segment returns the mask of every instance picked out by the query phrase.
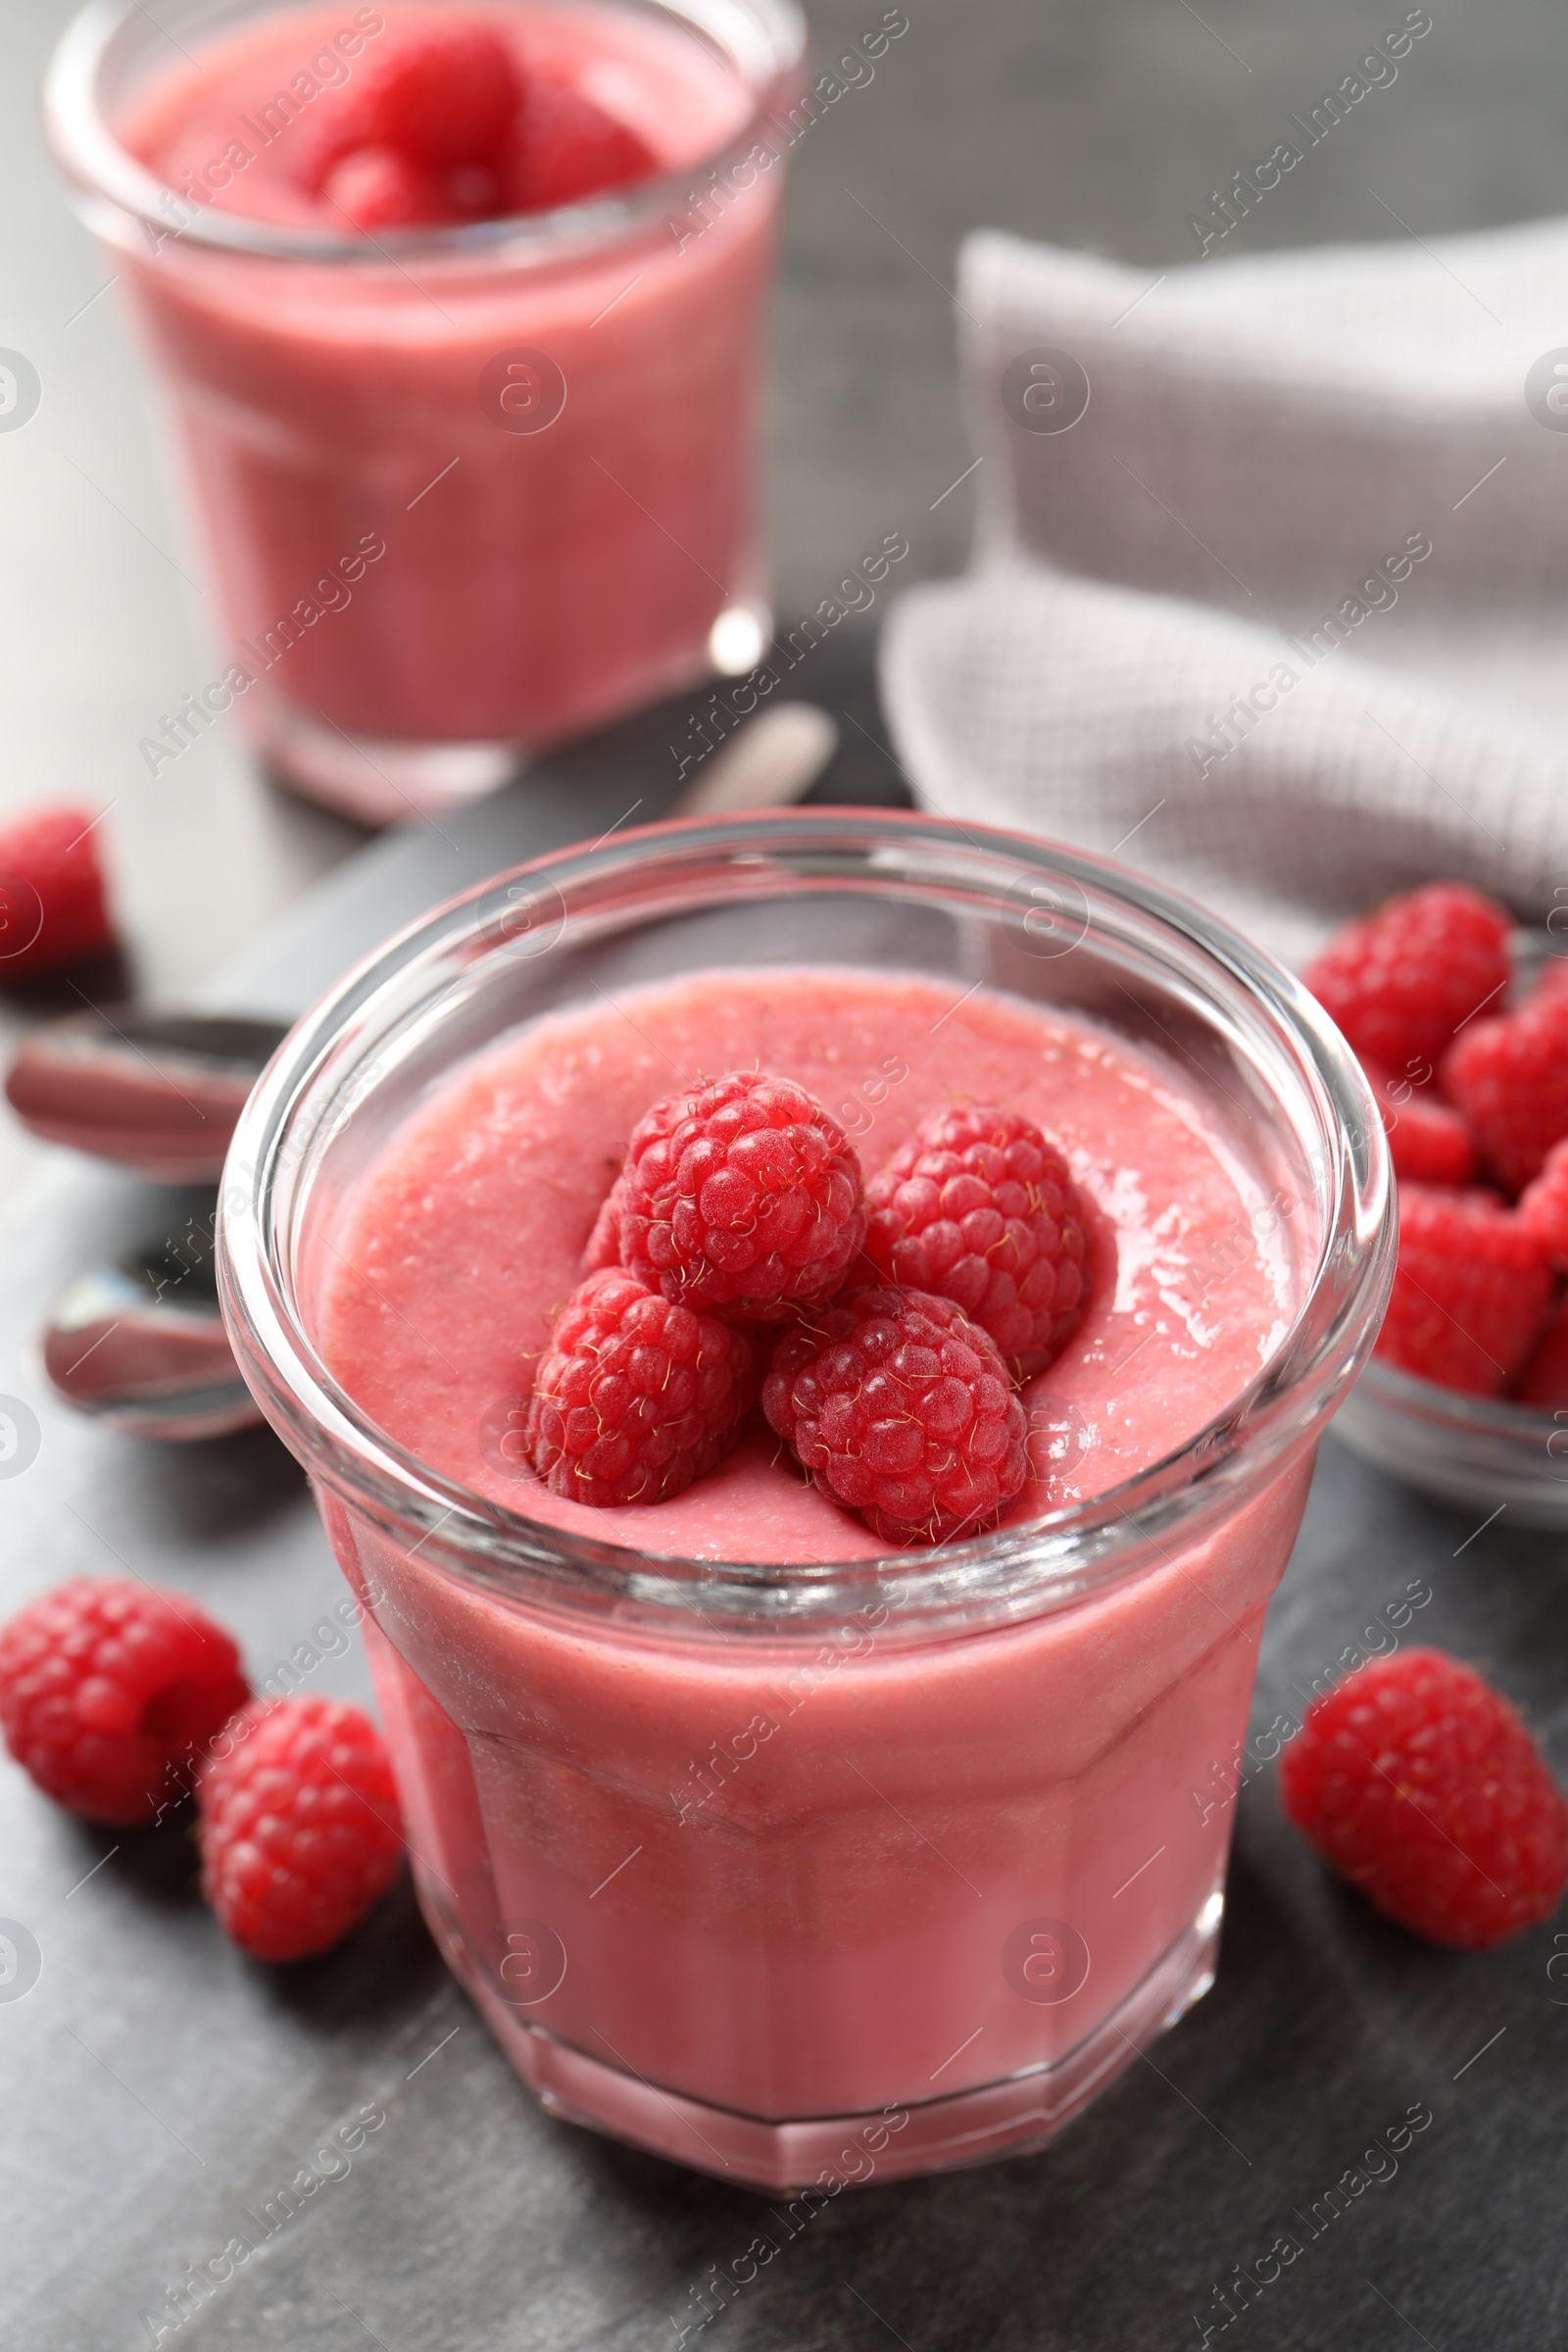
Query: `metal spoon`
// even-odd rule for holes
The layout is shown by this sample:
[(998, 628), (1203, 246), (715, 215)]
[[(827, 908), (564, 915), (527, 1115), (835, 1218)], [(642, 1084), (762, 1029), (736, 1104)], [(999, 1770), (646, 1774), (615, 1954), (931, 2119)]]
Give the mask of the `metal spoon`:
[[(6, 1095), (23, 1121), (45, 1138), (125, 1163), (163, 1182), (215, 1182), (244, 1101), (286, 1030), (281, 1023), (186, 1012), (151, 1014), (112, 1005), (42, 1025), (25, 1044), (7, 1076)], [(43, 1335), (43, 1365), (64, 1400), (125, 1434), (171, 1441), (200, 1439), (251, 1426), (263, 1419), (235, 1367), (219, 1308), (214, 1268), (214, 1213), (204, 1213), (111, 1263), (83, 1272), (57, 1298)], [(799, 802), (832, 757), (839, 735), (833, 720), (813, 705), (786, 704), (760, 713), (708, 760), (668, 811), (673, 816), (727, 813)]]
[(255, 1424), (262, 1417), (236, 1367), (220, 1312), (214, 1267), (216, 1196), (209, 1209), (188, 1215), (178, 1229), (74, 1278), (56, 1300), (43, 1335), (43, 1361), (50, 1382), (66, 1402), (124, 1433), (145, 1438), (183, 1440), (220, 1435)]
[(286, 1023), (187, 1012), (149, 1013), (123, 1004), (92, 1008), (43, 1024), (27, 1038), (9, 1070), (4, 1092), (24, 1124), (47, 1140), (122, 1162), (161, 1182), (215, 1182), (240, 1112), (265, 1064), (286, 1034)]

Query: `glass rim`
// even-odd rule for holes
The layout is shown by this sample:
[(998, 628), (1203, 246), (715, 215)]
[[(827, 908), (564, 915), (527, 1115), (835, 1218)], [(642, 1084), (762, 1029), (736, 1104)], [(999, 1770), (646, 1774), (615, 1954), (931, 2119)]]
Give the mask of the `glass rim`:
[[(213, 207), (175, 228), (160, 201), (189, 204), (124, 148), (103, 111), (98, 84), (108, 50), (121, 28), (145, 12), (136, 0), (89, 0), (61, 34), (46, 72), (42, 101), (47, 141), (58, 165), (86, 201), (153, 232), (146, 258), (154, 260), (165, 242), (260, 260), (396, 269), (412, 259), (487, 267), (544, 266), (615, 249), (666, 217), (686, 217), (696, 182), (737, 166), (789, 102), (807, 53), (807, 28), (797, 0), (643, 0), (723, 53), (755, 99), (746, 122), (725, 140), (680, 169), (565, 206), (489, 220), (385, 229), (374, 235), (311, 229), (265, 221)], [(719, 36), (717, 24), (752, 26), (751, 61)], [(108, 223), (92, 209), (88, 222), (107, 235)]]
[(1516, 1397), (1451, 1389), (1407, 1370), (1389, 1359), (1373, 1356), (1361, 1376), (1369, 1398), (1386, 1409), (1396, 1410), (1407, 1420), (1433, 1428), (1485, 1433), (1505, 1439), (1533, 1444), (1562, 1428), (1552, 1406), (1532, 1404)]
[[(808, 809), (668, 821), (553, 853), (488, 878), (407, 926), (348, 972), (290, 1032), (248, 1100), (231, 1142), (220, 1194), (218, 1267), (221, 1304), (239, 1364), (268, 1419), (318, 1481), (386, 1530), (414, 1536), (424, 1558), (519, 1600), (542, 1579), (563, 1595), (690, 1618), (697, 1600), (729, 1631), (783, 1631), (886, 1592), (892, 1569), (906, 1623), (979, 1610), (989, 1619), (1032, 1615), (1121, 1580), (1222, 1509), (1233, 1508), (1324, 1423), (1369, 1356), (1392, 1283), (1396, 1241), (1389, 1157), (1380, 1113), (1355, 1056), (1316, 1002), (1287, 970), (1199, 905), (1112, 861), (1036, 838), (913, 811)], [(477, 956), (487, 930), (497, 951), (519, 880), (560, 900), (564, 933), (573, 892), (718, 858), (787, 875), (790, 862), (862, 857), (861, 881), (872, 888), (902, 851), (907, 867), (930, 852), (1064, 883), (1197, 950), (1297, 1059), (1323, 1137), (1319, 1250), (1290, 1324), (1260, 1371), (1217, 1413), (1164, 1456), (1093, 1497), (938, 1548), (827, 1561), (744, 1562), (689, 1558), (579, 1536), (484, 1495), (433, 1468), (366, 1416), (318, 1357), (291, 1293), (279, 1183), (286, 1146), (307, 1114), (330, 1128), (330, 1108), (311, 1101), (339, 1041), (401, 991), (405, 1011), (433, 1003), (463, 942)], [(409, 975), (423, 967), (434, 985), (412, 998)], [(333, 1081), (338, 1094), (355, 1089), (352, 1068)]]

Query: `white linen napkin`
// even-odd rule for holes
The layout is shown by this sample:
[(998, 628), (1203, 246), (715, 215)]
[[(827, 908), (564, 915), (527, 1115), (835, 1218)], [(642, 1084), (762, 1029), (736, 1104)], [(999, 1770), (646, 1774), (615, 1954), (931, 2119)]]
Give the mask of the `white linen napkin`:
[(987, 231), (969, 238), (962, 253), (956, 305), (981, 496), (975, 564), (963, 580), (911, 590), (891, 612), (881, 657), (888, 719), (918, 800), (953, 815), (1013, 825), (1120, 857), (1213, 906), (1286, 958), (1298, 961), (1344, 914), (1434, 875), (1463, 875), (1536, 918), (1568, 899), (1568, 221), (1462, 237), (1235, 259), (1216, 253), (1155, 276)]

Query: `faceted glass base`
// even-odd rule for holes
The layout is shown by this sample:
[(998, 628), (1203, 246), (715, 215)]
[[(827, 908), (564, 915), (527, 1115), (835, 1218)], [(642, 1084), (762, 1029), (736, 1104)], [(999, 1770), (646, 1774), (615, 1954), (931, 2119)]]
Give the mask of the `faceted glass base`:
[(1225, 1897), (1218, 1888), (1124, 2001), (1069, 2051), (1054, 2062), (947, 2096), (864, 2113), (773, 2122), (725, 2110), (663, 2088), (559, 2039), (500, 1998), (448, 1920), (441, 1897), (425, 1884), (420, 1901), (443, 1952), (516, 2070), (549, 2113), (719, 2178), (777, 2194), (858, 2185), (975, 2165), (1039, 2149), (1095, 2099), (1140, 2051), (1180, 2019), (1213, 1984)]
[(248, 699), (247, 725), (259, 756), (274, 776), (304, 796), (363, 824), (377, 827), (455, 810), (497, 790), (524, 766), (527, 755), (518, 743), (477, 741), (441, 743), (359, 736), (333, 726), (259, 685)]
[[(245, 726), (261, 760), (278, 779), (303, 796), (366, 825), (377, 827), (457, 809), (497, 790), (530, 764), (530, 747), (520, 740), (431, 741), (366, 735), (341, 728), (293, 702), (264, 679), (251, 688), (242, 707)], [(773, 621), (766, 602), (755, 598), (729, 604), (714, 621), (707, 639), (631, 694), (631, 704), (650, 702), (718, 679), (744, 675), (762, 662)], [(626, 689), (584, 724), (610, 723), (629, 707)]]

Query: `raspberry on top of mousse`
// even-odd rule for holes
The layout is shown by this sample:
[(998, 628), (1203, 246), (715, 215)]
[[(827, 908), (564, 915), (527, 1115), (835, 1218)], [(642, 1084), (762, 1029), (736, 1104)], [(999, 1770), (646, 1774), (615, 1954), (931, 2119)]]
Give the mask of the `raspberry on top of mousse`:
[(399, 34), (320, 115), (304, 155), (306, 175), (326, 208), (362, 228), (478, 220), (567, 205), (649, 176), (658, 164), (642, 139), (553, 66), (522, 66), (494, 24), (461, 19)]
[[(869, 1236), (858, 1157), (837, 1121), (795, 1080), (760, 1070), (729, 1073), (655, 1104), (639, 1123), (583, 1252), (585, 1278), (564, 1310), (536, 1374), (526, 1432), (529, 1461), (555, 1493), (597, 1507), (666, 1500), (714, 1466), (734, 1443), (762, 1384), (765, 1417), (811, 1480), (892, 1544), (932, 1545), (990, 1526), (1027, 1481), (1026, 1417), (1013, 1386), (1050, 1362), (1079, 1323), (1087, 1289), (1083, 1209), (1059, 1149), (1024, 1116), (990, 1104), (947, 1108), (928, 1115), (864, 1195), (876, 1207)], [(865, 1286), (866, 1261), (894, 1279)]]
[(715, 1464), (735, 1439), (757, 1390), (752, 1342), (747, 1333), (666, 1298), (621, 1267), (591, 1272), (562, 1313), (537, 1370), (526, 1427), (526, 1445), (534, 1469), (555, 1493), (597, 1508), (667, 1500)]
[(808, 1472), (821, 1479), (837, 1501), (858, 1511), (874, 1531), (896, 1545), (935, 1544), (985, 1528), (1019, 1492), (1027, 1476), (1027, 1420), (996, 1343), (952, 1300), (899, 1286), (853, 1291), (808, 1328), (785, 1334), (777, 1346), (762, 1395), (766, 1417)]
[(633, 1132), (623, 1176), (619, 1241), (621, 1262), (651, 1288), (693, 1307), (751, 1321), (781, 1321), (828, 1300), (842, 1284), (862, 1242), (865, 1223), (859, 1163), (842, 1126), (795, 1081), (760, 1071), (734, 1072), (654, 1104)]
[(1029, 1377), (1047, 1367), (1078, 1326), (1086, 1295), (1086, 1232), (1080, 1200), (1062, 1154), (1029, 1119), (994, 1105), (972, 1103), (930, 1113), (866, 1187), (866, 1254), (884, 1278), (954, 1300), (994, 1340), (1016, 1377)]

